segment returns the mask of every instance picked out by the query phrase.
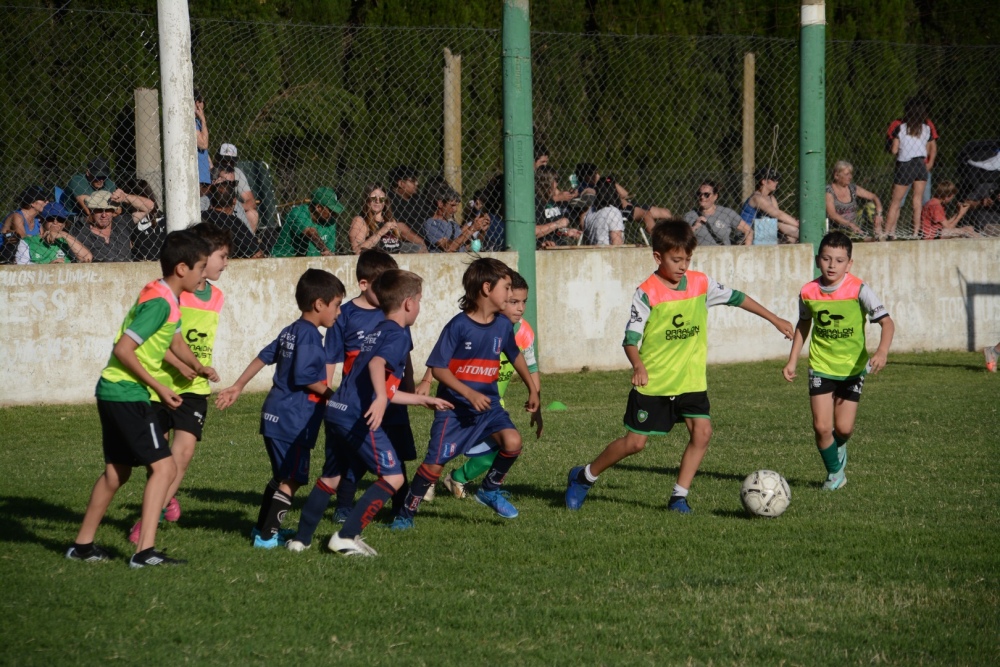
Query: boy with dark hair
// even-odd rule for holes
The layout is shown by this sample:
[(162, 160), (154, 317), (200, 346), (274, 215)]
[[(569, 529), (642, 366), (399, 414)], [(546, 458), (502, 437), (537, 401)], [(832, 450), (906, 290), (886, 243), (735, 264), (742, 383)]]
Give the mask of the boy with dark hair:
[[(207, 411), (208, 397), (211, 391), (208, 381), (168, 349), (163, 359), (151, 372), (154, 378), (180, 396), (183, 401), (180, 407), (172, 410), (161, 402), (155, 392), (149, 391), (165, 441), (169, 439), (169, 431), (174, 430), (174, 438), (170, 445), (177, 471), (166, 495), (161, 520), (177, 522), (181, 515), (180, 505), (175, 496), (193, 456), (196, 444), (201, 438)], [(231, 240), (230, 232), (208, 223), (200, 223), (189, 229), (209, 244), (209, 251), (203, 284), (193, 292), (182, 292), (179, 299), (182, 326), (177, 334), (204, 367), (212, 367), (214, 344), (224, 298), (222, 291), (210, 282), (219, 280), (228, 263), (228, 251)], [(131, 542), (138, 543), (142, 524), (141, 519), (132, 528), (128, 537)]]
[[(386, 271), (399, 268), (396, 261), (391, 255), (380, 249), (370, 249), (359, 253), (356, 272), (360, 294), (342, 306), (337, 322), (326, 333), (324, 344), (326, 355), (327, 377), (331, 384), (338, 364), (343, 364), (342, 378), (346, 379), (370, 335), (386, 317), (373, 286), (376, 280)], [(358, 480), (363, 476), (366, 469), (362, 462), (343, 459), (343, 453), (337, 454), (342, 444), (330, 421), (326, 421), (326, 457), (323, 469), (305, 503), (295, 538), (287, 543), (288, 549), (297, 552), (307, 549), (333, 494), (337, 494), (337, 505), (334, 520), (343, 524), (353, 509)], [(383, 428), (401, 461), (404, 479), (399, 495), (394, 499), (394, 506), (400, 506), (409, 487), (405, 481), (405, 462), (417, 459), (414, 440), (405, 405), (391, 405), (387, 408)], [(407, 351), (401, 386), (404, 391), (413, 392), (412, 369)]]
[[(515, 341), (524, 357), (535, 386), (540, 395), (540, 378), (535, 350), (535, 334), (530, 324), (523, 317), (527, 299), (529, 286), (525, 279), (515, 271), (511, 271), (511, 296), (500, 312), (512, 321)], [(489, 440), (484, 440), (471, 448), (466, 454), (467, 460), (464, 465), (441, 478), (443, 485), (458, 499), (465, 498), (467, 494), (466, 485), (487, 471), (492, 465), (497, 455), (496, 443)], [(514, 372), (513, 365), (504, 353), (501, 353), (497, 387), (501, 407), (505, 407), (504, 396)], [(543, 429), (542, 414), (540, 408), (532, 414), (530, 424), (536, 427), (536, 437), (540, 437)]]
[(166, 237), (160, 260), (163, 278), (146, 284), (120, 327), (111, 356), (97, 384), (96, 394), (103, 435), (105, 470), (95, 483), (82, 524), (74, 543), (65, 554), (68, 559), (93, 562), (109, 560), (109, 554), (93, 543), (96, 531), (116, 492), (129, 478), (135, 466), (146, 466), (149, 474), (143, 496), (142, 517), (143, 521), (136, 552), (128, 563), (133, 568), (186, 562), (170, 558), (155, 549), (157, 519), (166, 500), (166, 493), (176, 473), (176, 467), (169, 448), (162, 438), (149, 397), (152, 391), (171, 409), (182, 407), (183, 399), (152, 376), (152, 370), (160, 364), (168, 348), (198, 374), (217, 381), (218, 377), (214, 370), (201, 364), (177, 333), (181, 323), (178, 298), (182, 293), (195, 291), (203, 281), (209, 248), (205, 241), (190, 231), (176, 231)]
[(533, 413), (539, 409), (539, 395), (524, 358), (517, 346), (511, 321), (499, 313), (510, 298), (511, 269), (500, 260), (480, 257), (472, 262), (462, 276), (465, 293), (459, 302), (462, 311), (445, 326), (427, 362), (439, 384), (436, 396), (454, 405), (452, 409), (437, 412), (432, 425), (427, 455), (415, 474), (406, 501), (390, 527), (395, 530), (405, 530), (413, 527), (415, 514), (428, 489), (436, 483), (446, 463), (487, 439), (501, 448), (476, 496), (477, 501), (491, 508), (503, 518), (515, 518), (519, 512), (506, 498), (500, 487), (521, 451), (521, 437), (506, 411), (500, 404), (496, 381), (500, 370), (500, 354), (505, 353), (530, 392), (525, 408)]
[(310, 451), (314, 446), (323, 414), (324, 402), (332, 393), (327, 384), (325, 355), (319, 327), (331, 328), (338, 316), (345, 289), (337, 276), (319, 269), (307, 269), (300, 278), (296, 287), (295, 297), (302, 316), (283, 330), (248, 366), (234, 385), (220, 392), (215, 405), (220, 410), (232, 405), (250, 380), (266, 366), (275, 364), (273, 385), (263, 404), (260, 429), (272, 467), (272, 476), (264, 491), (256, 524), (251, 531), (252, 545), (256, 548), (272, 549), (284, 544), (287, 534), (279, 534), (281, 524), (291, 505), (291, 499), (297, 489), (308, 480)]
[[(800, 352), (815, 320), (815, 326), (809, 347), (809, 392), (816, 444), (827, 472), (823, 490), (836, 490), (846, 485), (847, 441), (852, 435), (866, 373), (875, 374), (885, 366), (894, 331), (894, 323), (883, 305), (868, 285), (849, 273), (852, 263), (852, 240), (843, 232), (830, 232), (822, 240), (815, 260), (821, 276), (802, 287), (799, 300), (799, 321), (795, 330), (788, 362), (782, 372), (788, 382), (794, 381)], [(876, 352), (869, 358), (865, 343), (865, 317), (881, 326), (881, 338)]]
[(650, 241), (657, 269), (635, 292), (623, 344), (626, 355), (633, 368), (632, 385), (624, 418), (627, 434), (612, 442), (588, 465), (570, 469), (565, 497), (567, 509), (580, 510), (588, 492), (603, 471), (625, 458), (644, 450), (650, 435), (665, 435), (680, 421), (685, 421), (690, 437), (681, 460), (678, 477), (666, 509), (686, 514), (693, 511), (687, 503), (689, 488), (707, 450), (712, 433), (706, 376), (708, 308), (719, 305), (735, 306), (766, 319), (788, 338), (792, 336), (792, 325), (741, 292), (724, 287), (703, 273), (687, 270), (697, 242), (692, 228), (681, 219), (672, 219), (655, 224)]
[(388, 402), (398, 405), (420, 405), (439, 410), (452, 408), (453, 404), (442, 399), (401, 391), (400, 387), (412, 344), (408, 330), (419, 315), (423, 279), (413, 273), (391, 268), (374, 280), (372, 287), (385, 318), (366, 335), (360, 350), (339, 388), (327, 403), (326, 420), (341, 446), (328, 455), (324, 474), (330, 475), (330, 487), (336, 489), (345, 465), (352, 459), (358, 459), (379, 478), (367, 490), (346, 519), (340, 531), (332, 536), (327, 546), (330, 550), (346, 556), (373, 556), (377, 553), (362, 540), (361, 533), (384, 505), (405, 483), (405, 472), (390, 433), (383, 428)]

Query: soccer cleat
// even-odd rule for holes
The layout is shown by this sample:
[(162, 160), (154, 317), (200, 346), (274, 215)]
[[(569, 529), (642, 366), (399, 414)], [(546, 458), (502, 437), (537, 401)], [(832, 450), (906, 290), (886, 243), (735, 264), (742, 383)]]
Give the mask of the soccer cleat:
[(181, 515), (181, 508), (175, 496), (169, 502), (163, 512), (163, 518), (169, 522), (174, 522), (178, 521)]
[(130, 559), (129, 564), (129, 568), (136, 569), (147, 567), (165, 565), (178, 565), (187, 564), (186, 560), (170, 558), (163, 553), (151, 548), (142, 552), (134, 554)]
[[(279, 529), (277, 535), (280, 545), (284, 545), (288, 540), (294, 537), (298, 532), (294, 529), (287, 528), (289, 529)], [(260, 537), (260, 533), (257, 527), (255, 525), (251, 530), (250, 536), (252, 541)]]
[(422, 502), (433, 502), (436, 496), (436, 483), (429, 486), (423, 497)]
[(573, 510), (580, 510), (592, 485), (580, 483), (578, 480), (579, 475), (584, 466), (578, 466), (571, 469), (568, 476), (568, 483), (565, 495), (565, 502), (568, 509)]
[(1000, 357), (1000, 353), (997, 352), (994, 346), (990, 346), (983, 349), (985, 359), (985, 363), (987, 371), (993, 373), (997, 373), (997, 367), (998, 357)]
[(491, 508), (502, 518), (511, 519), (516, 518), (519, 514), (518, 510), (508, 501), (509, 494), (497, 489), (490, 491), (480, 489), (476, 492), (475, 497), (478, 502)]
[(397, 515), (392, 522), (385, 525), (389, 530), (396, 531), (405, 531), (414, 528), (414, 518)]
[(843, 487), (846, 483), (846, 476), (843, 467), (841, 470), (835, 473), (830, 473), (822, 486), (823, 490), (833, 491)]
[(72, 560), (84, 562), (99, 562), (111, 560), (110, 554), (96, 545), (93, 545), (89, 553), (82, 555), (74, 545), (70, 547), (66, 553), (66, 558)]
[(129, 534), (128, 538), (130, 542), (137, 545), (139, 541), (141, 529), (141, 520), (134, 524)]
[(357, 556), (370, 557), (377, 556), (377, 551), (366, 544), (360, 535), (358, 535), (351, 539), (340, 537), (339, 532), (331, 537), (327, 545), (329, 550), (345, 556)]
[(265, 539), (258, 533), (253, 539), (252, 547), (256, 549), (268, 549), (266, 550), (274, 549), (285, 544), (285, 541), (281, 539), (279, 535), (276, 534), (269, 539)]
[(352, 512), (354, 508), (346, 507), (338, 507), (335, 512), (333, 517), (333, 521), (339, 524), (344, 524)]
[(467, 484), (461, 483), (454, 479), (451, 472), (450, 472), (442, 478), (442, 482), (445, 488), (457, 499), (462, 499), (467, 496), (466, 485)]
[(668, 501), (667, 508), (670, 511), (674, 511), (683, 514), (690, 514), (694, 512), (687, 502), (686, 497), (680, 496), (671, 496)]
[(302, 552), (310, 548), (311, 544), (306, 544), (296, 539), (292, 539), (285, 544), (286, 547), (289, 551), (297, 553)]

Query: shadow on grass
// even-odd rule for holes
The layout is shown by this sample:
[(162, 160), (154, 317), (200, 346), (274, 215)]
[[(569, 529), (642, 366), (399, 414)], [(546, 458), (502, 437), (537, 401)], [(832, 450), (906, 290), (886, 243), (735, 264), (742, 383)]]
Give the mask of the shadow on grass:
[(182, 487), (178, 495), (179, 499), (186, 495), (199, 500), (216, 503), (227, 502), (234, 502), (255, 508), (259, 507), (266, 480), (260, 484), (259, 490), (228, 490), (200, 487)]
[(890, 365), (894, 367), (899, 366), (915, 368), (934, 368), (957, 369), (962, 369), (979, 373), (987, 373), (984, 363), (974, 364), (970, 364), (962, 362), (951, 363), (931, 362), (933, 363), (905, 362), (892, 361)]
[[(39, 498), (0, 496), (0, 531), (4, 542), (16, 542), (40, 544), (46, 549), (63, 555), (72, 544), (83, 517), (82, 513), (63, 506), (55, 505)], [(36, 532), (29, 524), (36, 523), (65, 524), (64, 538), (57, 541)], [(102, 526), (111, 526), (115, 529), (125, 531), (132, 527), (124, 521), (104, 519)], [(106, 548), (116, 558), (124, 555), (113, 548)], [(50, 530), (61, 530), (60, 526)]]
[[(614, 465), (614, 469), (635, 472), (645, 472), (676, 477), (679, 473), (679, 468), (675, 467), (651, 466), (645, 466), (628, 463), (622, 463), (620, 462)], [(708, 477), (721, 480), (738, 481), (742, 482), (745, 476), (739, 474), (719, 472), (708, 470), (700, 469), (697, 473), (696, 477)]]

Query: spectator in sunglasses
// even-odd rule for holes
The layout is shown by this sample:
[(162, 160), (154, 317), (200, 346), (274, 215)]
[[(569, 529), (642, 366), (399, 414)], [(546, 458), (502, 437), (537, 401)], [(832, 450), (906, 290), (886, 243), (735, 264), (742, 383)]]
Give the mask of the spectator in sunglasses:
[(366, 249), (379, 248), (388, 253), (411, 252), (427, 252), (426, 246), (422, 238), (415, 234), (407, 224), (395, 219), (385, 188), (379, 182), (365, 186), (361, 214), (352, 219), (349, 232), (352, 253), (359, 254)]
[(120, 215), (120, 209), (111, 199), (111, 192), (99, 189), (86, 199), (85, 204), (90, 213), (85, 222), (74, 230), (74, 234), (91, 254), (94, 262), (124, 262), (131, 261), (131, 250), (130, 233), (135, 224), (130, 215)]
[(727, 246), (732, 245), (734, 240), (745, 245), (751, 245), (753, 241), (753, 229), (732, 209), (716, 204), (719, 196), (717, 184), (711, 180), (704, 180), (699, 186), (696, 192), (696, 207), (684, 215), (684, 220), (693, 228), (699, 247), (721, 245)]
[[(237, 165), (238, 152), (236, 147), (229, 143), (223, 143), (215, 159), (216, 166), (213, 172), (212, 184), (227, 181), (235, 183), (236, 196), (235, 215), (246, 225), (250, 232), (255, 234), (259, 223), (259, 216), (255, 194), (251, 189), (246, 175)], [(203, 197), (202, 210), (207, 210), (207, 203)]]
[(19, 243), (16, 255), (16, 264), (37, 264), (64, 263), (73, 261), (86, 263), (92, 261), (92, 255), (82, 243), (66, 231), (65, 227), (70, 214), (62, 205), (56, 202), (47, 203), (42, 212), (42, 232), (36, 236), (25, 236)]

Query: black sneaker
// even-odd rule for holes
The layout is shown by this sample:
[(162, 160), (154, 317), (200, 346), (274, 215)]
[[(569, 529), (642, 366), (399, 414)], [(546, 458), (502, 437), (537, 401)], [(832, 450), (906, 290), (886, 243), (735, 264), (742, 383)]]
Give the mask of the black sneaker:
[(153, 548), (151, 548), (135, 554), (130, 558), (129, 564), (130, 568), (136, 569), (146, 567), (164, 565), (178, 565), (187, 564), (186, 560), (170, 558), (163, 553), (158, 551)]
[(96, 562), (107, 561), (111, 559), (110, 554), (96, 545), (92, 545), (90, 550), (86, 552), (81, 552), (75, 544), (68, 549), (66, 556), (67, 559), (85, 562)]

